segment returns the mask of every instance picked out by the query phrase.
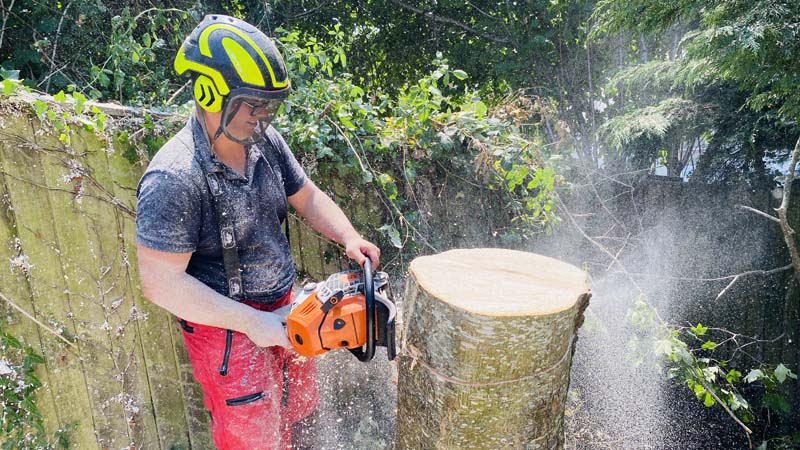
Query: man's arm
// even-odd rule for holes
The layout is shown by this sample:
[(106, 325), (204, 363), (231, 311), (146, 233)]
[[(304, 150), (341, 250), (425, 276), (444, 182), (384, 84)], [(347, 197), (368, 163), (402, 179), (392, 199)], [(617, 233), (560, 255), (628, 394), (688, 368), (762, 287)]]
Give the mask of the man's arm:
[(363, 266), (365, 255), (370, 257), (375, 268), (379, 263), (380, 251), (375, 245), (362, 238), (352, 225), (340, 208), (334, 203), (332, 199), (317, 187), (311, 180), (307, 180), (301, 189), (288, 198), (289, 202), (311, 225), (318, 232), (344, 246), (347, 256)]
[(173, 253), (161, 252), (138, 244), (137, 249), (141, 284), (144, 296), (157, 305), (177, 316), (190, 322), (238, 331), (247, 335), (257, 346), (264, 347), (279, 345), (287, 348), (291, 347), (280, 316), (269, 312), (260, 311), (221, 295), (185, 272), (191, 253)]

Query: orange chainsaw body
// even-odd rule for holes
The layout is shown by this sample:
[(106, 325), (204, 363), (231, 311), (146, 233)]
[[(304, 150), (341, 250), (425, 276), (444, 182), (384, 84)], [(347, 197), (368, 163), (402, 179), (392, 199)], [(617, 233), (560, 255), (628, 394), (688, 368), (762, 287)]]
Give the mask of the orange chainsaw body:
[[(299, 293), (290, 312), (286, 318), (286, 328), (288, 336), (295, 350), (302, 356), (313, 357), (334, 349), (342, 348), (359, 349), (367, 344), (367, 310), (363, 279), (360, 271), (346, 271), (332, 275), (324, 282), (307, 284)], [(394, 349), (394, 305), (380, 295), (380, 307), (374, 310), (374, 333), (379, 345), (385, 346), (387, 333), (391, 333), (392, 353)], [(392, 310), (391, 314), (386, 307)]]
[(326, 352), (334, 348), (357, 348), (363, 346), (366, 341), (366, 311), (364, 303), (364, 295), (353, 296), (343, 299), (326, 314), (320, 309), (323, 304), (318, 298), (315, 292), (294, 309), (287, 319), (287, 332), (296, 351), (303, 356), (312, 357)]

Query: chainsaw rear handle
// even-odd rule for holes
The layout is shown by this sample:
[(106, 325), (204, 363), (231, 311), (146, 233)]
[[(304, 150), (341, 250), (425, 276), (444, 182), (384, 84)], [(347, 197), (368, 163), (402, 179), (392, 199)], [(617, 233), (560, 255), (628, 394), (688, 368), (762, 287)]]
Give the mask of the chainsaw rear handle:
[(367, 362), (372, 360), (374, 356), (376, 343), (375, 328), (375, 298), (373, 274), (371, 259), (367, 255), (363, 265), (364, 285), (364, 289), (366, 308), (366, 342), (364, 347), (355, 349), (350, 349), (351, 353), (355, 356), (362, 362)]

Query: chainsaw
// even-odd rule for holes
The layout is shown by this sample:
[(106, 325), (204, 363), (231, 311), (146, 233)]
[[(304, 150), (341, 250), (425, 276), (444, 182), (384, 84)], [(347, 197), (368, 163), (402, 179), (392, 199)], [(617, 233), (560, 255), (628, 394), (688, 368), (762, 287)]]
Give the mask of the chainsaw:
[(392, 360), (396, 357), (395, 336), (395, 326), (396, 306), (385, 294), (388, 284), (388, 275), (384, 272), (373, 273), (371, 261), (367, 257), (362, 270), (342, 271), (329, 276), (324, 282), (308, 283), (296, 294), (291, 304), (275, 312), (285, 317), (286, 330), (290, 341), (299, 355), (313, 357), (334, 349), (346, 348), (362, 362), (373, 360), (376, 346), (386, 347), (388, 359)]

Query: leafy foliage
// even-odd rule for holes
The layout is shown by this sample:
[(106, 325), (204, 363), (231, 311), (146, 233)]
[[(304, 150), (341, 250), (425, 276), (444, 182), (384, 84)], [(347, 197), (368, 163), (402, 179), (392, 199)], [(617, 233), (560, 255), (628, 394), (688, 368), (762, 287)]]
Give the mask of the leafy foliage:
[[(593, 15), (598, 24), (593, 35), (611, 32), (637, 32), (652, 36), (681, 36), (668, 49), (669, 58), (644, 62), (622, 70), (614, 77), (612, 86), (634, 88), (639, 100), (623, 112), (623, 117), (645, 114), (666, 96), (676, 97), (702, 107), (704, 121), (692, 121), (693, 108), (686, 108), (692, 128), (660, 121), (642, 124), (646, 130), (643, 134), (665, 136), (656, 147), (690, 136), (689, 141), (698, 139), (707, 144), (699, 147), (705, 153), (698, 167), (701, 177), (710, 181), (735, 179), (739, 173), (756, 186), (770, 187), (772, 180), (763, 161), (767, 159), (785, 159), (797, 133), (797, 121), (800, 117), (800, 97), (796, 89), (800, 51), (789, 43), (797, 41), (800, 7), (797, 3), (779, 0), (745, 1), (704, 1), (666, 2), (658, 0), (639, 0), (635, 1), (601, 0)], [(616, 131), (612, 136), (626, 133), (622, 119), (615, 118), (604, 127)], [(657, 157), (651, 151), (649, 158)], [(620, 143), (612, 139), (611, 145)]]
[(44, 359), (31, 348), (22, 344), (19, 340), (0, 329), (0, 380), (0, 405), (2, 405), (2, 414), (0, 422), (0, 446), (5, 450), (44, 450), (69, 447), (65, 431), (59, 431), (49, 438), (44, 428), (42, 417), (35, 403), (36, 392), (42, 385), (35, 374), (36, 366), (44, 363)]
[[(465, 71), (453, 68), (439, 55), (433, 71), (415, 82), (402, 85), (394, 95), (371, 91), (355, 83), (348, 71), (347, 49), (355, 38), (345, 34), (338, 24), (327, 30), (325, 41), (294, 31), (278, 29), (280, 46), (293, 80), (293, 91), (273, 123), (282, 133), (312, 174), (320, 172), (319, 182), (324, 188), (333, 173), (340, 179), (356, 180), (357, 186), (373, 185), (382, 193), (389, 208), (386, 212), (385, 223), (379, 228), (391, 246), (400, 248), (422, 236), (415, 230), (422, 220), (409, 194), (419, 173), (431, 173), (441, 167), (477, 180), (484, 188), (498, 192), (507, 201), (517, 226), (508, 232), (519, 236), (557, 223), (553, 208), (553, 189), (561, 179), (543, 156), (541, 141), (521, 133), (520, 128), (529, 113), (528, 99), (521, 97), (513, 98), (491, 109), (481, 99), (481, 93), (468, 87), (469, 76)], [(115, 126), (121, 142), (129, 141), (137, 151), (126, 153), (131, 159), (151, 157), (180, 124), (180, 116), (190, 112), (191, 103), (161, 111), (145, 111), (142, 119), (116, 118)], [(104, 133), (106, 116), (80, 92), (65, 93), (61, 90), (51, 101), (44, 97), (34, 99), (33, 108), (37, 115), (60, 131), (62, 143), (68, 147), (71, 127), (77, 124), (97, 133)], [(13, 94), (19, 83), (4, 79), (6, 94)], [(27, 94), (35, 96), (30, 88), (24, 88)]]
[[(641, 336), (628, 346), (635, 351), (631, 354), (636, 363), (640, 364), (647, 360), (647, 355), (654, 354), (665, 364), (667, 377), (675, 382), (685, 385), (706, 407), (720, 406), (745, 424), (757, 422), (760, 409), (771, 414), (787, 415), (792, 411), (788, 399), (789, 387), (787, 381), (797, 380), (797, 375), (783, 364), (770, 365), (739, 358), (748, 344), (742, 341), (743, 337), (726, 330), (707, 326), (700, 323), (689, 326), (668, 325), (661, 320), (656, 310), (648, 304), (646, 298), (640, 297), (629, 311), (625, 321)], [(746, 367), (746, 362), (756, 365)]]
[(500, 190), (513, 208), (514, 217), (521, 222), (520, 230), (534, 230), (555, 220), (552, 192), (559, 177), (541, 156), (541, 145), (521, 134), (520, 127), (528, 112), (519, 99), (507, 102), (490, 111), (478, 92), (469, 90), (467, 72), (452, 68), (439, 54), (434, 71), (413, 83), (404, 84), (394, 96), (373, 92), (356, 84), (348, 72), (344, 48), (349, 45), (339, 26), (335, 26), (328, 31), (329, 40), (324, 44), (312, 36), (303, 36), (298, 31), (286, 32), (280, 40), (289, 72), (297, 74), (295, 89), (274, 123), (303, 160), (322, 173), (321, 184), (331, 172), (377, 186), (392, 207), (386, 222), (380, 229), (393, 247), (402, 247), (410, 234), (413, 238), (420, 219), (409, 193), (419, 173), (434, 171), (440, 164), (466, 176), (477, 174), (488, 189)]
[(93, 99), (116, 100), (129, 104), (155, 104), (165, 101), (178, 86), (169, 82), (175, 78), (172, 74), (171, 63), (175, 51), (187, 32), (193, 28), (199, 17), (195, 2), (173, 1), (160, 8), (149, 7), (145, 4), (132, 4), (79, 0), (67, 2), (41, 2), (23, 0), (10, 3), (2, 9), (3, 31), (0, 35), (0, 66), (18, 71), (28, 87), (51, 93), (71, 90)]

